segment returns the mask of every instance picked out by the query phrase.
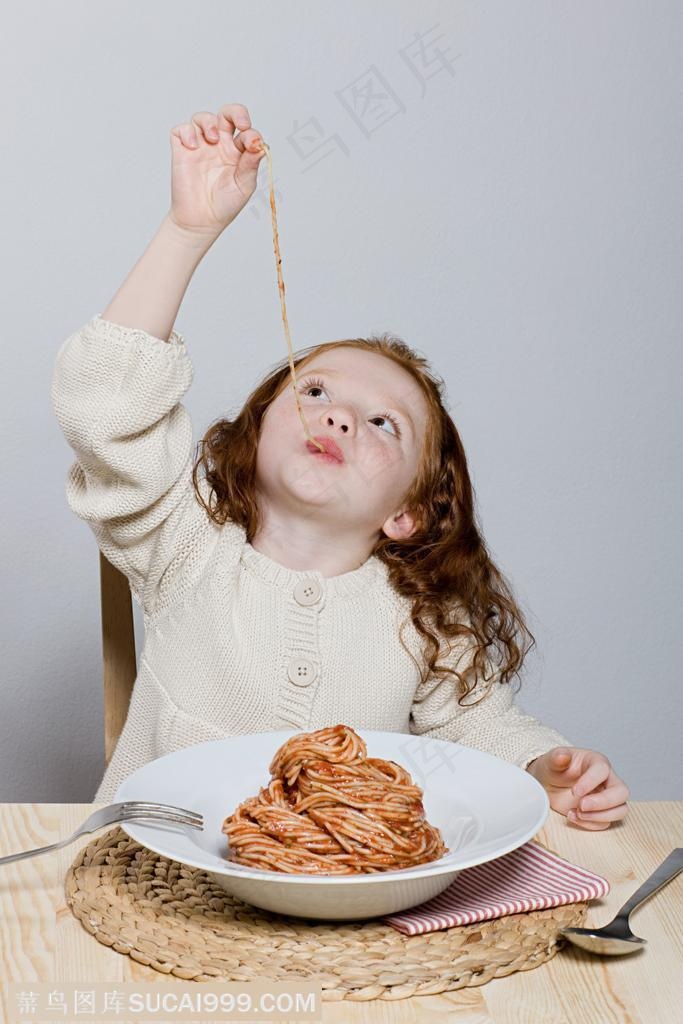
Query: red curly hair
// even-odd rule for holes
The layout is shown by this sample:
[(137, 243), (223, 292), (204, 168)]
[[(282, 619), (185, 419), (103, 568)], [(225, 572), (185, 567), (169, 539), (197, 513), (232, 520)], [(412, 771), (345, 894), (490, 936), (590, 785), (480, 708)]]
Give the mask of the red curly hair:
[[(413, 376), (426, 400), (428, 415), (420, 466), (403, 504), (416, 515), (418, 527), (409, 539), (393, 540), (382, 533), (371, 553), (387, 565), (390, 583), (401, 594), (412, 599), (410, 619), (424, 642), (421, 678), (456, 676), (459, 702), (484, 678), (491, 683), (496, 675), (503, 684), (518, 674), (525, 657), (535, 642), (505, 578), (492, 561), (476, 521), (474, 495), (463, 444), (444, 403), (445, 383), (430, 368), (427, 360), (398, 337), (385, 333), (323, 343), (302, 350), (294, 361), (296, 377), (317, 355), (338, 347), (359, 348), (389, 358)], [(261, 524), (255, 491), (256, 457), (262, 419), (271, 402), (292, 382), (288, 358), (280, 362), (252, 391), (236, 419), (219, 419), (211, 425), (197, 445), (198, 455), (192, 473), (196, 496), (211, 518), (222, 526), (228, 519), (244, 527), (248, 542), (255, 536)], [(471, 655), (463, 672), (437, 662), (441, 648), (439, 637), (448, 641), (469, 638), (466, 648)], [(203, 499), (197, 475), (201, 466), (210, 489), (208, 505)], [(531, 641), (525, 649), (522, 642), (526, 636)]]

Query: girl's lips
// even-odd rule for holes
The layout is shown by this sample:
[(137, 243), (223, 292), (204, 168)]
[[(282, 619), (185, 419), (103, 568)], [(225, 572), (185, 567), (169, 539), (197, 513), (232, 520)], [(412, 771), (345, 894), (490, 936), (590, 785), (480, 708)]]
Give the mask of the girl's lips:
[(344, 458), (343, 453), (335, 441), (331, 438), (326, 436), (315, 436), (315, 440), (317, 441), (324, 447), (325, 451), (321, 452), (319, 448), (310, 441), (305, 442), (307, 449), (313, 454), (317, 454), (326, 461), (339, 463), (340, 464), (344, 462)]
[(342, 465), (343, 463), (333, 455), (327, 452), (323, 452), (311, 445), (309, 445), (309, 449), (312, 455), (320, 460), (332, 465)]

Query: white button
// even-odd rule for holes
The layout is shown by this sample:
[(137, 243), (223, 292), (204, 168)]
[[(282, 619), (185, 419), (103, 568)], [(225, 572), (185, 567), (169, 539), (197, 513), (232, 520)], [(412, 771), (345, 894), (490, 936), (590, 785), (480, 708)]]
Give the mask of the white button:
[(309, 606), (314, 604), (320, 599), (321, 593), (321, 588), (318, 582), (315, 578), (310, 578), (299, 581), (294, 589), (294, 596), (297, 602), (303, 606)]
[(311, 661), (301, 658), (294, 658), (290, 660), (288, 668), (288, 677), (292, 683), (301, 686), (309, 686), (313, 681), (317, 673), (316, 667)]

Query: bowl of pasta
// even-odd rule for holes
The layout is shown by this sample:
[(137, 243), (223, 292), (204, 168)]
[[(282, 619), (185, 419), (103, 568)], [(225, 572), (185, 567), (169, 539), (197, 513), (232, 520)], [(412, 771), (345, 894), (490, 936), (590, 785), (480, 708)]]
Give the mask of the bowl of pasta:
[(125, 822), (121, 826), (131, 838), (165, 857), (205, 871), (213, 882), (241, 900), (267, 911), (319, 920), (359, 920), (395, 913), (429, 900), (447, 888), (463, 869), (498, 858), (530, 840), (546, 821), (550, 806), (544, 789), (528, 772), (485, 752), (429, 736), (357, 729), (342, 723), (308, 733), (285, 730), (228, 737), (186, 747), (145, 764), (125, 779), (116, 792), (115, 801), (142, 800), (163, 802), (199, 811), (204, 817), (203, 831), (179, 826)]

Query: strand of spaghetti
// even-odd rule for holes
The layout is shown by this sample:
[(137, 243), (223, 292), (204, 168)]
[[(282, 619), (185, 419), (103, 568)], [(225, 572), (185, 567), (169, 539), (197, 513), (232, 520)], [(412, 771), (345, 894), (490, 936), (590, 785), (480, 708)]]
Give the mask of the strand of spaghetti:
[[(281, 747), (274, 757), (269, 767), (271, 774), (285, 778), (289, 785), (298, 773), (304, 760), (316, 760), (323, 759), (335, 762), (328, 765), (328, 772), (333, 775), (337, 774), (339, 764), (351, 765), (365, 762), (367, 752), (365, 743), (356, 733), (340, 725), (320, 730), (313, 734), (302, 734), (293, 738)], [(313, 735), (318, 739), (312, 740)]]
[(347, 802), (352, 803), (357, 800), (367, 803), (391, 804), (392, 810), (421, 814), (422, 809), (421, 800), (422, 792), (418, 787), (395, 782), (385, 777), (381, 786), (373, 779), (367, 779), (365, 765), (345, 766), (344, 770), (338, 769), (333, 779), (319, 770), (320, 761), (306, 763), (300, 767), (295, 790), (288, 786), (290, 798), (295, 791), (297, 795), (297, 810), (301, 811), (311, 796), (329, 794), (339, 799), (346, 798)]
[[(343, 804), (361, 809), (377, 808), (387, 814), (407, 816), (421, 818), (421, 801), (410, 793), (388, 792), (378, 792), (376, 786), (354, 786), (352, 792), (348, 792), (350, 787), (342, 785), (336, 787), (330, 784), (317, 782), (314, 776), (307, 771), (299, 787), (299, 792), (303, 797), (297, 804), (296, 809), (299, 813), (321, 804), (329, 803), (330, 799)], [(307, 782), (313, 783), (310, 787)]]
[(268, 164), (271, 215), (278, 281), (282, 317), (287, 341), (292, 384), (299, 414), (305, 434), (310, 441), (324, 453), (325, 447), (314, 439), (309, 432), (300, 402), (297, 389), (292, 347), (286, 311), (285, 298), (285, 288), (281, 270), (281, 258), (279, 248), (279, 244), (271, 153), (269, 145), (262, 141)]
[(362, 759), (366, 760), (366, 746), (359, 736), (349, 736), (344, 733), (343, 727), (335, 726), (320, 731), (320, 736), (316, 741), (311, 738), (312, 734), (303, 734), (289, 750), (285, 749), (285, 753), (290, 761), (304, 753), (309, 758), (313, 758), (317, 755), (327, 757), (330, 753), (334, 753), (334, 764), (329, 764), (332, 770), (336, 764), (355, 763)]
[[(399, 835), (388, 829), (371, 828), (366, 824), (359, 824), (353, 821), (345, 814), (330, 814), (329, 819), (335, 828), (350, 838), (356, 840), (363, 845), (390, 854), (397, 853), (396, 848), (399, 847), (409, 854), (411, 849), (410, 841), (401, 839)], [(326, 828), (327, 815), (312, 810), (311, 816), (315, 822), (321, 826)]]

